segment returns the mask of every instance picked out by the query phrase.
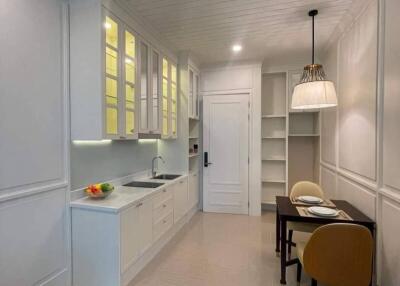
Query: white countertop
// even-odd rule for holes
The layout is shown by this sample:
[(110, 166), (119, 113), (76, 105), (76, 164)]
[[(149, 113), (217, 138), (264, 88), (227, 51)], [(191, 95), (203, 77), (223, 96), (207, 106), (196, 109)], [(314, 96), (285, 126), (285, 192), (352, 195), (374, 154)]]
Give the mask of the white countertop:
[(184, 178), (188, 175), (184, 175), (172, 180), (157, 180), (148, 178), (134, 181), (162, 183), (164, 184), (156, 188), (143, 188), (135, 187), (119, 186), (115, 186), (114, 190), (108, 197), (101, 199), (93, 199), (86, 196), (86, 197), (75, 200), (70, 203), (71, 208), (87, 209), (90, 210), (105, 212), (117, 213), (130, 206), (134, 205), (147, 198), (158, 193), (170, 185), (174, 184)]

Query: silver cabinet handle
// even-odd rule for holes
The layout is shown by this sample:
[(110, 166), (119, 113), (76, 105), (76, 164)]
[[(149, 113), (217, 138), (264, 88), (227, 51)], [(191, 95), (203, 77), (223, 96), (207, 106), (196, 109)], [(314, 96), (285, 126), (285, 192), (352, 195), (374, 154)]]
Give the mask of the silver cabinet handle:
[(163, 189), (164, 194), (167, 190), (165, 189)]
[(183, 181), (178, 182), (181, 184), (182, 184), (185, 182)]
[(142, 201), (141, 203), (140, 203), (135, 207), (139, 207), (143, 205)]
[(168, 205), (165, 204), (163, 204), (163, 208), (164, 208)]

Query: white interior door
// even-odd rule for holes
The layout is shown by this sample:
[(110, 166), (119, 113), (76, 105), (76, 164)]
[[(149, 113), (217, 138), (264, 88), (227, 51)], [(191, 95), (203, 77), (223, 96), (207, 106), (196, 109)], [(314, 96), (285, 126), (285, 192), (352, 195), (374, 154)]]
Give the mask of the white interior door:
[(248, 160), (249, 152), (248, 148), (249, 132), (249, 94), (238, 94), (236, 95), (216, 95), (204, 96), (203, 140), (204, 152), (204, 167), (203, 188), (204, 192), (203, 209), (206, 212), (217, 212), (241, 214), (248, 214)]

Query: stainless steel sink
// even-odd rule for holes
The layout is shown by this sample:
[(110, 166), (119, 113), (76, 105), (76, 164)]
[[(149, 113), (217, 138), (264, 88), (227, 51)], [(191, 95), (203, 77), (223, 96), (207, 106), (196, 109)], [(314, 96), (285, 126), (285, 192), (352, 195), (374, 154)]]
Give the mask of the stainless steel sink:
[(168, 180), (172, 180), (177, 178), (181, 176), (182, 175), (170, 174), (162, 174), (158, 175), (152, 178), (153, 179)]
[(129, 183), (128, 183), (122, 186), (132, 187), (147, 188), (156, 188), (163, 185), (165, 183), (149, 182), (143, 182), (137, 181), (133, 181)]

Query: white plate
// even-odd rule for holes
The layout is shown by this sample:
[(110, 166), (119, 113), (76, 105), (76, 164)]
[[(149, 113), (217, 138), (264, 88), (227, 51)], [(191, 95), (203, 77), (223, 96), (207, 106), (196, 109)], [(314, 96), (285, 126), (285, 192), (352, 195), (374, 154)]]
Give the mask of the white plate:
[(314, 207), (309, 207), (308, 210), (311, 213), (318, 216), (329, 217), (335, 217), (339, 215), (339, 213), (337, 210), (329, 208), (324, 207), (320, 207), (312, 206)]
[(321, 198), (313, 196), (299, 196), (297, 199), (300, 201), (307, 203), (314, 204), (319, 204), (323, 202), (323, 200)]

